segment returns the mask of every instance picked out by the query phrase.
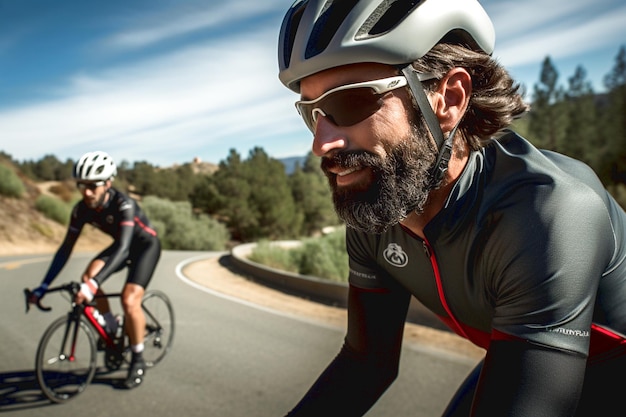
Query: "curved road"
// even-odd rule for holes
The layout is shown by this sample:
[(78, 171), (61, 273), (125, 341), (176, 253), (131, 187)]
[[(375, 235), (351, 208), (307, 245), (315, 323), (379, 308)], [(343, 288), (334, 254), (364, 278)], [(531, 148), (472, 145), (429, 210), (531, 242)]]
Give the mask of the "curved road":
[[(343, 330), (280, 314), (204, 289), (181, 275), (182, 266), (200, 257), (220, 257), (223, 253), (212, 253), (165, 251), (150, 286), (168, 293), (174, 305), (176, 316), (176, 333), (173, 350), (158, 366), (148, 372), (143, 386), (131, 391), (120, 391), (113, 386), (126, 372), (98, 373), (92, 384), (83, 394), (64, 405), (51, 405), (40, 393), (34, 375), (34, 359), (38, 341), (48, 324), (67, 310), (68, 304), (56, 293), (44, 299), (54, 309), (49, 314), (33, 310), (25, 315), (22, 288), (36, 286), (45, 272), (51, 257), (47, 255), (0, 257), (0, 411), (17, 416), (63, 417), (85, 413), (91, 416), (220, 416), (231, 417), (284, 416), (338, 351), (343, 339)], [(472, 359), (407, 346), (403, 350), (400, 377), (366, 416), (371, 417), (430, 417), (439, 415), (455, 389), (476, 361)], [(74, 255), (54, 283), (58, 284), (78, 278), (90, 255), (78, 253)], [(105, 281), (104, 288), (114, 292), (121, 287), (125, 277), (122, 272)]]

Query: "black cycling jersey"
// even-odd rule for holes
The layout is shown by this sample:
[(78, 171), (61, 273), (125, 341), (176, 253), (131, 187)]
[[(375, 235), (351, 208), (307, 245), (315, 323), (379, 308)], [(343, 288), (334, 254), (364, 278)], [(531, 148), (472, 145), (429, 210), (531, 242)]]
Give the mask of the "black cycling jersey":
[(130, 269), (127, 282), (132, 282), (146, 287), (158, 260), (160, 256), (160, 243), (156, 232), (135, 200), (113, 188), (107, 189), (108, 197), (102, 207), (95, 209), (91, 209), (81, 200), (74, 206), (66, 235), (52, 262), (43, 282), (47, 285), (56, 277), (67, 261), (84, 225), (89, 223), (114, 239), (113, 243), (96, 257), (105, 261), (105, 265), (93, 279), (100, 284), (113, 273), (128, 265)]
[[(403, 325), (410, 297), (414, 296), (460, 335), (486, 349), (487, 354), (479, 377), (477, 371), (464, 389), (473, 396), (473, 415), (524, 416), (573, 416), (581, 393), (585, 404), (594, 403), (591, 397), (607, 387), (605, 375), (626, 370), (626, 286), (626, 214), (610, 196), (591, 169), (580, 162), (553, 152), (541, 151), (514, 133), (508, 133), (487, 147), (473, 153), (441, 211), (424, 228), (424, 241), (398, 224), (379, 236), (347, 229), (347, 247), (350, 265), (348, 312), (348, 330), (343, 349), (290, 415), (363, 415), (397, 375)], [(468, 415), (471, 401), (457, 414), (448, 409), (449, 415)], [(338, 411), (338, 401), (347, 406)], [(583, 384), (586, 368), (589, 379)]]

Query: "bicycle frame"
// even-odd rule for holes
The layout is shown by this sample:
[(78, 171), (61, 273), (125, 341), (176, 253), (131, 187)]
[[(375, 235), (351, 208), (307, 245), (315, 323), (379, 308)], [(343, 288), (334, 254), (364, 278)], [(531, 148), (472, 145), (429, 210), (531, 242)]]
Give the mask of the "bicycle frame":
[[(114, 346), (114, 338), (109, 334), (106, 331), (100, 324), (94, 315), (96, 309), (93, 303), (90, 303), (82, 307), (82, 313), (86, 318), (89, 323), (106, 344), (109, 348)], [(109, 294), (97, 295), (93, 298), (106, 298), (119, 297), (122, 295), (119, 293)]]
[[(115, 340), (100, 324), (94, 315), (96, 308), (93, 299), (92, 302), (82, 305), (78, 305), (71, 301), (72, 309), (68, 314), (68, 323), (73, 321), (77, 324), (73, 328), (72, 342), (69, 361), (74, 360), (76, 341), (79, 327), (78, 324), (81, 316), (85, 316), (86, 320), (107, 345), (107, 347), (115, 348)], [(49, 289), (48, 293), (60, 291), (65, 291), (73, 297), (79, 289), (78, 284), (74, 283), (70, 283)], [(94, 295), (94, 300), (97, 298), (106, 298), (121, 297), (121, 293), (116, 293), (104, 294)], [(68, 334), (70, 327), (69, 324), (66, 328), (63, 340), (62, 351), (66, 347), (65, 344), (68, 340)], [(43, 306), (39, 299), (36, 304), (39, 309), (43, 311), (49, 311), (51, 308)], [(26, 302), (26, 311), (30, 310), (28, 300), (30, 292), (25, 288)]]

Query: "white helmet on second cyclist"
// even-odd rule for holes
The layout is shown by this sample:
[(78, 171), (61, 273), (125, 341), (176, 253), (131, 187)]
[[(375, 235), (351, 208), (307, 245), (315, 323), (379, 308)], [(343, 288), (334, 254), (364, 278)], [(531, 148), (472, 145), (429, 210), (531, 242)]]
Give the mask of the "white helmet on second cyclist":
[(299, 93), (299, 85), (302, 78), (327, 69), (349, 64), (371, 62), (402, 66), (421, 58), (437, 44), (452, 36), (455, 41), (476, 50), (492, 54), (495, 42), (495, 32), (491, 21), (477, 0), (297, 0), (285, 15), (280, 32), (278, 49), (279, 77), (282, 83), (295, 92)]
[(83, 156), (82, 155), (74, 167), (74, 177), (76, 180), (87, 181), (105, 181), (111, 179), (117, 175), (117, 171), (116, 166), (113, 160), (106, 152), (99, 151), (85, 153)]

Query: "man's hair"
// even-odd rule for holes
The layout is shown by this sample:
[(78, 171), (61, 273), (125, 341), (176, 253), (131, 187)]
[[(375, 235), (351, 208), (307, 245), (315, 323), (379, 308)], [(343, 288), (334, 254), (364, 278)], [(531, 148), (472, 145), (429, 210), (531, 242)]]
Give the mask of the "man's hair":
[[(494, 135), (506, 128), (517, 118), (522, 116), (529, 108), (523, 99), (520, 89), (520, 85), (513, 80), (506, 69), (490, 56), (481, 52), (477, 52), (459, 45), (441, 43), (436, 45), (424, 56), (413, 63), (413, 67), (419, 72), (432, 73), (440, 80), (447, 72), (456, 67), (463, 67), (470, 73), (472, 80), (472, 90), (468, 108), (459, 128), (471, 149), (476, 150), (486, 145)], [(424, 82), (425, 89), (430, 90), (436, 88), (438, 81)]]

